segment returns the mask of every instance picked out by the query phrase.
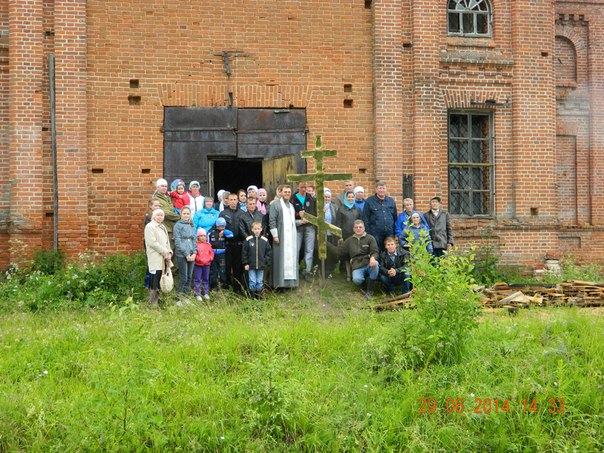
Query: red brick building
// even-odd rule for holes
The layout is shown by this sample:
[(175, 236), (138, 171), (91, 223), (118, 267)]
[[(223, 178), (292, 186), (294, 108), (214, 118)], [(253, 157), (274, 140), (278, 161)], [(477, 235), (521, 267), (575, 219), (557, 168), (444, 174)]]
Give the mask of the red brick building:
[(326, 171), (350, 172), (371, 193), (375, 180), (384, 179), (400, 207), (403, 196), (413, 196), (419, 209), (426, 210), (430, 196), (439, 195), (453, 215), (458, 245), (484, 241), (499, 246), (505, 263), (540, 264), (547, 253), (574, 254), (584, 260), (604, 261), (604, 0), (445, 0), (389, 1), (345, 0), (196, 2), (189, 0), (0, 0), (0, 178), (0, 268), (37, 248), (57, 245), (73, 255), (89, 249), (103, 253), (128, 252), (142, 248), (142, 217), (157, 177), (200, 179), (205, 193), (253, 182), (270, 187), (305, 166), (296, 152), (312, 145), (314, 135), (322, 135), (325, 146), (339, 151), (338, 158), (326, 161)]

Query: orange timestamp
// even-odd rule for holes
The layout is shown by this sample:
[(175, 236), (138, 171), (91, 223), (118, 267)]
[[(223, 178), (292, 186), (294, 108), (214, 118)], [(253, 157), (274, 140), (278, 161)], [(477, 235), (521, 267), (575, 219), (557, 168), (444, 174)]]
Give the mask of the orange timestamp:
[[(510, 412), (512, 408), (508, 398), (492, 398), (488, 397), (484, 398), (476, 397), (466, 401), (464, 398), (446, 398), (440, 406), (435, 398), (419, 398), (419, 413), (426, 414), (433, 414), (438, 411), (450, 414), (472, 413), (479, 414), (504, 413)], [(520, 404), (513, 408), (527, 414), (542, 412), (546, 412), (550, 414), (562, 414), (566, 411), (564, 398), (549, 397), (544, 400), (538, 402), (536, 398), (528, 399), (522, 399)]]

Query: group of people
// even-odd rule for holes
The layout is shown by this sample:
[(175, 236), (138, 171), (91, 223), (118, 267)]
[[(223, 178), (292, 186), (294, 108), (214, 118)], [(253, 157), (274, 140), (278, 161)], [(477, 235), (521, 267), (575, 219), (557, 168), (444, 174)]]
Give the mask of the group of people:
[[(179, 277), (177, 292), (185, 296), (192, 290), (197, 300), (209, 299), (210, 290), (228, 287), (237, 293), (256, 298), (261, 297), (266, 283), (276, 291), (298, 287), (301, 279), (310, 281), (317, 261), (317, 229), (305, 217), (305, 213), (317, 216), (317, 200), (314, 186), (305, 182), (298, 183), (296, 192), (290, 185), (279, 185), (274, 200), (267, 200), (267, 191), (252, 185), (235, 193), (219, 190), (216, 198), (201, 195), (199, 181), (192, 181), (187, 185), (178, 178), (169, 187), (166, 179), (159, 179), (149, 202), (144, 236), (148, 265), (147, 284), (150, 291), (150, 304), (157, 306), (159, 298), (159, 286), (162, 273), (174, 265)], [(388, 196), (386, 184), (380, 181), (376, 185), (375, 194), (366, 198), (364, 188), (346, 180), (342, 192), (332, 196), (331, 190), (324, 189), (324, 214), (327, 222), (341, 228), (341, 239), (327, 232), (328, 255), (325, 264), (325, 274), (330, 279), (337, 267), (347, 275), (347, 280), (364, 287), (366, 297), (371, 297), (377, 282), (381, 280), (389, 293), (410, 291), (408, 264), (412, 241), (424, 240), (429, 252), (438, 257), (453, 246), (453, 237), (449, 215), (442, 207), (440, 197), (430, 199), (430, 209), (423, 214), (414, 209), (413, 200), (406, 198), (403, 202), (404, 209), (399, 215), (394, 199)]]

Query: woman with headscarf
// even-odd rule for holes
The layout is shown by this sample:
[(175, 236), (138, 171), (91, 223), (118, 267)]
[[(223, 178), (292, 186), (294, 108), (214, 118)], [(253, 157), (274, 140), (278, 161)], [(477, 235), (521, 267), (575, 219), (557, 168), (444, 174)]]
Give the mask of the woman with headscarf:
[(174, 246), (173, 237), (173, 225), (180, 219), (180, 215), (176, 213), (174, 207), (172, 199), (168, 191), (168, 184), (166, 180), (161, 178), (156, 181), (156, 190), (151, 199), (154, 200), (158, 200), (160, 204), (160, 208), (164, 213), (163, 223), (169, 235), (172, 250)]
[[(354, 234), (353, 227), (355, 221), (361, 219), (361, 212), (355, 203), (355, 194), (351, 191), (346, 191), (343, 202), (338, 208), (334, 224), (342, 230), (342, 239), (345, 240)], [(340, 270), (346, 269), (348, 282), (350, 281), (352, 272), (349, 260), (341, 260)]]
[(267, 210), (267, 191), (263, 188), (259, 188), (257, 192), (257, 210), (264, 215), (266, 215), (268, 211)]
[(161, 209), (153, 210), (152, 219), (145, 227), (144, 234), (149, 273), (152, 275), (149, 287), (149, 299), (150, 305), (154, 308), (158, 308), (160, 281), (164, 270), (172, 266), (172, 250), (170, 243), (167, 229), (164, 224), (165, 212)]
[(257, 186), (253, 185), (249, 185), (247, 189), (247, 197), (250, 198), (257, 198), (257, 194), (258, 190)]
[(189, 193), (191, 213), (193, 217), (197, 211), (203, 209), (204, 205), (204, 196), (200, 192), (200, 185), (199, 181), (194, 180), (189, 183)]
[(223, 211), (226, 205), (225, 206), (225, 201), (229, 194), (229, 192), (225, 190), (221, 189), (217, 192), (217, 198), (215, 202), (215, 209), (221, 212)]

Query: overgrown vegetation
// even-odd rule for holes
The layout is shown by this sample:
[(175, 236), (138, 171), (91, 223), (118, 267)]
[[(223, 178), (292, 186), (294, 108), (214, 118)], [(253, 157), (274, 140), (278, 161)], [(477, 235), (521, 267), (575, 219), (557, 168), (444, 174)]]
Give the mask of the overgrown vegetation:
[(131, 256), (113, 255), (102, 259), (94, 255), (81, 255), (78, 260), (64, 264), (62, 252), (39, 252), (31, 264), (22, 268), (13, 267), (5, 273), (4, 280), (0, 285), (0, 309), (8, 311), (26, 309), (30, 310), (99, 307), (114, 305), (121, 306), (135, 300), (142, 300), (144, 296), (143, 282), (146, 264), (144, 255), (140, 254)]
[(412, 269), (416, 308), (378, 314), (369, 309), (360, 292), (340, 276), (323, 287), (316, 281), (290, 293), (272, 295), (261, 301), (249, 301), (225, 291), (203, 305), (179, 307), (169, 303), (160, 311), (144, 310), (144, 258), (116, 256), (103, 261), (88, 256), (53, 272), (13, 270), (0, 287), (0, 451), (127, 451), (131, 450), (246, 451), (602, 451), (604, 447), (604, 389), (604, 317), (602, 311), (572, 308), (524, 309), (514, 316), (502, 311), (479, 314), (470, 286), (473, 255), (452, 255), (433, 263), (418, 250)]
[(384, 374), (387, 379), (397, 379), (400, 375), (410, 369), (418, 369), (434, 363), (447, 364), (456, 363), (461, 360), (471, 331), (476, 327), (479, 314), (478, 296), (472, 291), (472, 263), (475, 257), (470, 253), (451, 253), (439, 259), (433, 258), (426, 249), (426, 237), (422, 240), (414, 243), (411, 252), (412, 258), (410, 267), (411, 279), (414, 288), (413, 303), (414, 310), (400, 314), (399, 323), (390, 325), (378, 338), (370, 340), (366, 347), (367, 356), (374, 361), (372, 367)]
[[(283, 300), (274, 297), (249, 307), (241, 300), (222, 300), (200, 307), (154, 311), (81, 310), (70, 312), (13, 313), (0, 318), (0, 451), (127, 451), (144, 449), (170, 451), (599, 451), (603, 450), (604, 428), (602, 421), (604, 366), (603, 315), (577, 309), (523, 310), (515, 318), (502, 311), (485, 314), (477, 328), (467, 332), (467, 351), (457, 363), (435, 363), (417, 370), (407, 368), (388, 378), (368, 366), (366, 344), (413, 311), (381, 313), (361, 309), (362, 297), (346, 300), (346, 307), (326, 307), (314, 291), (302, 290)], [(565, 412), (549, 413), (548, 398), (564, 398)]]

